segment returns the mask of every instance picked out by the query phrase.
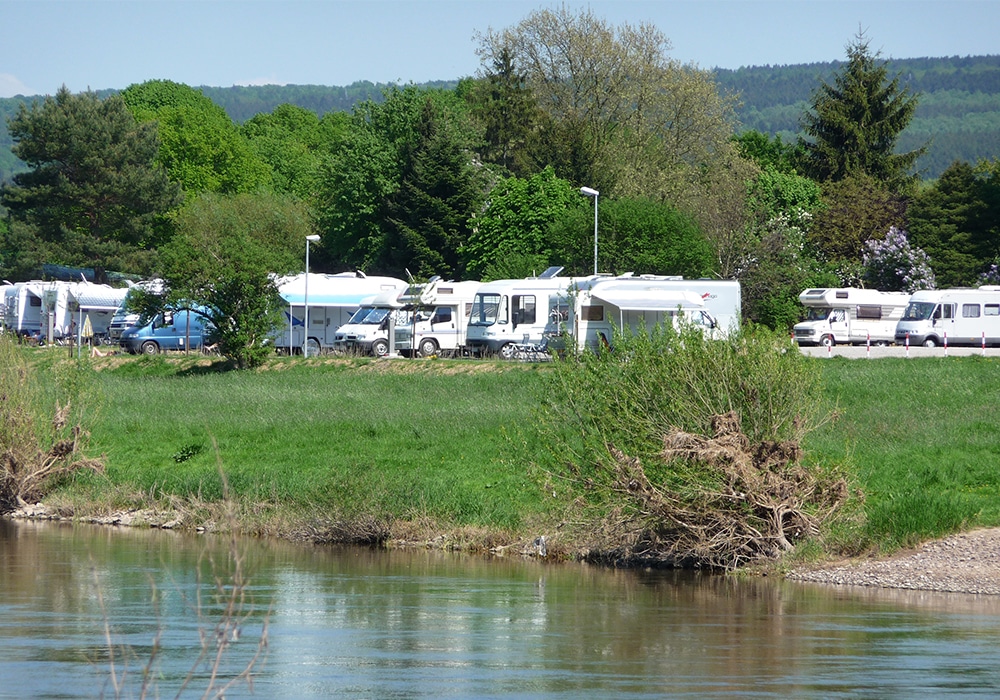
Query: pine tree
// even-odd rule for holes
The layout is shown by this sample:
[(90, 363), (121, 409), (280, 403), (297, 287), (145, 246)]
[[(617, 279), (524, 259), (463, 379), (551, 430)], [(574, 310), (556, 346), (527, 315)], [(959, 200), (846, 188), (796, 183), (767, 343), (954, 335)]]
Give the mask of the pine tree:
[(847, 63), (831, 84), (824, 82), (812, 97), (810, 110), (803, 116), (803, 128), (807, 136), (799, 141), (804, 150), (803, 165), (806, 174), (819, 181), (839, 181), (851, 176), (866, 175), (882, 183), (893, 192), (906, 192), (916, 184), (917, 175), (910, 172), (917, 158), (926, 150), (926, 146), (914, 151), (898, 154), (894, 152), (899, 136), (912, 120), (918, 99), (907, 87), (900, 89), (900, 76), (889, 80), (885, 61), (879, 59), (880, 54), (871, 52), (869, 42), (861, 32), (847, 49)]

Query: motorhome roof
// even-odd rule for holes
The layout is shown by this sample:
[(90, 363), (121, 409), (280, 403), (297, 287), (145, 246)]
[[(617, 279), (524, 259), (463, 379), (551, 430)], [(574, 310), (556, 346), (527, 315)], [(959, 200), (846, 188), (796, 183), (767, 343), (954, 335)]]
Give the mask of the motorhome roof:
[(679, 307), (686, 308), (704, 308), (704, 301), (700, 295), (689, 291), (664, 289), (653, 287), (639, 287), (619, 285), (598, 288), (590, 293), (592, 297), (608, 303), (624, 311), (665, 311), (674, 310)]

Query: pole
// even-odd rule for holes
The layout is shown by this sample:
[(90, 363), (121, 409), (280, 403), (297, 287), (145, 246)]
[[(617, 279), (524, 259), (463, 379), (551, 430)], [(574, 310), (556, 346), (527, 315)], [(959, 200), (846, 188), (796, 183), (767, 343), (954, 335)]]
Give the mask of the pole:
[(594, 198), (594, 275), (598, 275), (598, 194), (595, 193)]
[(303, 357), (308, 357), (308, 329), (309, 325), (308, 304), (308, 291), (309, 269), (309, 257), (310, 241), (308, 236), (306, 242), (305, 272), (304, 287), (304, 328), (303, 351)]

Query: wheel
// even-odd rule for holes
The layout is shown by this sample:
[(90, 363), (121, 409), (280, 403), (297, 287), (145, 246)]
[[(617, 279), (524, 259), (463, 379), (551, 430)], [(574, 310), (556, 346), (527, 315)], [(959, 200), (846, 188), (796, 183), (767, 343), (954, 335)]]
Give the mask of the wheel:
[(309, 338), (306, 343), (306, 351), (309, 357), (318, 357), (321, 351), (321, 347), (318, 341), (314, 338)]
[(884, 340), (879, 340), (874, 343), (876, 347), (885, 347), (889, 346), (889, 342)]
[(419, 347), (419, 352), (422, 357), (429, 357), (438, 354), (438, 344), (434, 339), (426, 338), (421, 341)]
[(388, 355), (389, 349), (387, 340), (379, 339), (372, 342), (372, 354), (377, 357), (383, 357)]
[(506, 343), (499, 349), (498, 353), (501, 358), (505, 360), (509, 360), (514, 358), (516, 354), (516, 346), (512, 343)]
[(820, 340), (820, 344), (824, 347), (831, 347), (835, 346), (835, 341), (832, 335), (823, 335)]
[(158, 344), (154, 341), (146, 341), (142, 343), (140, 348), (142, 353), (148, 355), (154, 355), (158, 354), (159, 350)]
[(932, 348), (937, 346), (937, 339), (933, 337), (928, 337), (923, 341), (923, 346), (928, 348)]

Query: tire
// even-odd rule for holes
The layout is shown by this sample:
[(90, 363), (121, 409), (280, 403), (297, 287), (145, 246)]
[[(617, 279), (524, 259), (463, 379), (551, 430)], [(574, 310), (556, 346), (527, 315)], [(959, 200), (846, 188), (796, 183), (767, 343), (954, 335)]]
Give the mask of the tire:
[(159, 353), (159, 348), (158, 344), (154, 341), (146, 341), (141, 344), (140, 349), (142, 354), (149, 355), (155, 355)]
[(932, 348), (936, 347), (938, 344), (936, 338), (932, 337), (927, 337), (922, 344), (923, 347)]
[(824, 347), (834, 347), (836, 343), (832, 335), (823, 335), (820, 340), (820, 345)]
[(874, 343), (875, 347), (888, 347), (890, 343), (887, 341), (883, 340), (879, 340)]
[(319, 342), (314, 338), (309, 338), (306, 343), (306, 350), (309, 357), (316, 357), (320, 355), (321, 351), (321, 347)]
[(387, 341), (383, 339), (377, 339), (372, 344), (372, 354), (376, 357), (384, 357), (388, 355), (389, 350), (389, 346)]
[(501, 359), (508, 360), (514, 359), (516, 355), (516, 346), (512, 343), (506, 343), (499, 349), (498, 354)]
[(425, 338), (420, 342), (419, 349), (419, 354), (423, 357), (429, 357), (438, 354), (439, 349), (436, 341), (431, 338)]

